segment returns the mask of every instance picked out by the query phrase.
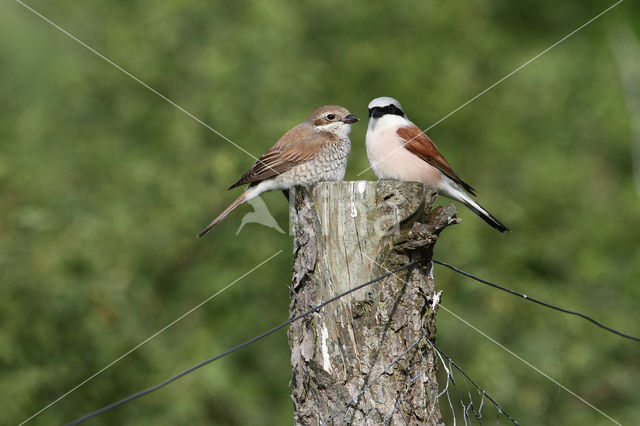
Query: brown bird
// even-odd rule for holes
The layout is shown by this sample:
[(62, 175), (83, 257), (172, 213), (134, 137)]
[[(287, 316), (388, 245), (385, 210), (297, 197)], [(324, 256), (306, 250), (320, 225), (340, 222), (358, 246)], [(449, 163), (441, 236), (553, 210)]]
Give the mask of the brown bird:
[(351, 146), (349, 136), (351, 124), (360, 120), (343, 107), (334, 105), (327, 105), (319, 108), (310, 115), (307, 120), (291, 129), (277, 141), (275, 145), (257, 160), (251, 169), (228, 189), (248, 184), (248, 188), (197, 236), (202, 237), (237, 207), (267, 191), (276, 190), (287, 190), (295, 186), (311, 185), (321, 181), (341, 181), (344, 177)]
[(370, 118), (366, 138), (366, 146), (368, 158), (375, 175), (380, 179), (388, 179), (420, 182), (442, 195), (461, 202), (492, 227), (501, 232), (510, 230), (490, 213), (471, 198), (467, 193), (475, 195), (474, 189), (458, 176), (444, 157), (440, 153), (430, 138), (408, 119), (399, 102), (391, 97), (380, 97), (371, 101), (368, 106)]

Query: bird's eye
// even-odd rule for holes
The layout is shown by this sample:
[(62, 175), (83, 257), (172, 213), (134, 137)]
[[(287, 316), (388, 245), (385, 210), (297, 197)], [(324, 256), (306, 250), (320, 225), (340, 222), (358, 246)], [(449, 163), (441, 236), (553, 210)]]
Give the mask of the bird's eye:
[(329, 114), (326, 116), (328, 120), (333, 120), (335, 119), (335, 115), (333, 114)]

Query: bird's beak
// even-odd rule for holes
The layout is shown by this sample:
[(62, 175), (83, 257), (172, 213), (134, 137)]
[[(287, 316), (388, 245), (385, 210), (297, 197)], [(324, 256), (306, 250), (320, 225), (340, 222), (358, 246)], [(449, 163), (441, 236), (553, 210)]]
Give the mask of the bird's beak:
[(352, 114), (349, 114), (341, 120), (343, 122), (349, 124), (351, 124), (359, 121), (359, 118)]

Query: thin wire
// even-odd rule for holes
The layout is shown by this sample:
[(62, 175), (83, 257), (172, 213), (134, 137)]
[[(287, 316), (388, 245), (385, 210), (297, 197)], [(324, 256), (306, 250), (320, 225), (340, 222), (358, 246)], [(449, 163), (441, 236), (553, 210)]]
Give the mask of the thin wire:
[(476, 411), (473, 400), (473, 397), (469, 388), (466, 377), (463, 377), (463, 382), (469, 398), (469, 406), (466, 408), (472, 410), (472, 412), (480, 425), (482, 425), (482, 416), (481, 409), (478, 411)]
[(400, 271), (419, 263), (421, 261), (414, 261), (350, 289), (316, 306), (311, 309), (288, 320), (279, 325), (232, 348), (202, 362), (164, 381), (159, 384), (142, 391), (134, 394), (77, 419), (67, 424), (69, 426), (76, 425), (125, 403), (129, 402), (140, 397), (153, 392), (182, 377), (206, 365), (224, 357), (245, 347), (287, 326), (294, 322), (315, 312), (327, 305), (353, 292), (379, 281)]
[[(438, 354), (442, 361), (443, 367), (447, 372), (447, 383), (445, 389), (435, 398), (438, 399), (446, 392), (448, 397), (449, 377), (453, 378), (453, 374), (452, 374), (440, 356), (440, 354), (444, 355), (465, 377), (467, 377), (476, 388), (482, 392), (483, 399), (485, 395), (494, 405), (498, 412), (498, 417), (501, 411), (504, 413), (506, 417), (517, 425), (519, 424), (514, 418), (506, 413), (499, 404), (474, 381), (449, 357), (438, 347), (425, 335), (424, 336), (426, 341), (437, 350)], [(370, 257), (365, 255), (368, 259), (378, 266), (389, 271), (386, 267)], [(439, 296), (440, 292), (433, 297), (437, 297), (438, 302), (437, 306), (442, 306), (439, 302)], [(452, 412), (454, 416), (454, 423), (455, 421), (455, 413), (451, 405)], [(404, 355), (403, 352), (398, 359)], [(435, 311), (435, 302), (433, 308)], [(351, 400), (348, 404), (352, 404)], [(429, 418), (432, 416), (430, 414)], [(449, 401), (451, 406), (450, 399)], [(447, 309), (443, 307), (445, 310)], [(394, 359), (394, 363), (396, 362)]]
[[(442, 305), (441, 303), (439, 306), (452, 315), (467, 325), (493, 342), (500, 347), (532, 368), (545, 377), (589, 406), (613, 422), (620, 425), (620, 423), (615, 420), (586, 400), (557, 381), (547, 374), (543, 372), (536, 367), (501, 344), (477, 328)], [(369, 257), (364, 255), (370, 260), (383, 268), (385, 267)], [(434, 263), (443, 264), (443, 262), (432, 260)], [(481, 281), (487, 284), (496, 286), (498, 286), (492, 283)], [(463, 273), (473, 278), (477, 278), (465, 273)], [(539, 303), (536, 299), (531, 299)], [(442, 266), (451, 266), (446, 264)], [(528, 300), (530, 298), (524, 297)]]
[(484, 396), (491, 401), (499, 412), (503, 414), (511, 421), (516, 425), (520, 424), (500, 406), (497, 401), (496, 401), (481, 387), (450, 357), (441, 349), (433, 342), (429, 339), (425, 339), (429, 344), (443, 356), (467, 379), (482, 393), (484, 399)]
[(200, 307), (214, 298), (245, 277), (271, 260), (282, 252), (282, 250), (280, 250), (236, 279), (226, 286), (203, 301), (170, 323), (147, 338), (119, 357), (77, 385), (50, 403), (28, 418), (20, 423), (19, 426), (23, 425), (73, 392), (127, 356), (184, 318)]
[(475, 276), (456, 267), (441, 261), (433, 259), (432, 262), (444, 266), (458, 273), (482, 283), (519, 297), (526, 300), (561, 312), (580, 317), (589, 321), (597, 326), (622, 337), (640, 342), (640, 338), (632, 335), (626, 334), (601, 323), (585, 314), (553, 305), (528, 296), (495, 283), (490, 282)]
[[(438, 352), (435, 353), (441, 358), (441, 360), (443, 367), (447, 373), (447, 381), (445, 389), (447, 398), (453, 419), (453, 425), (455, 426), (456, 424), (456, 419), (455, 410), (451, 401), (449, 389), (449, 383), (452, 383), (451, 378), (453, 374), (447, 366), (446, 366), (444, 361)], [(442, 394), (444, 391), (438, 396), (438, 400)]]
[[(466, 406), (458, 389), (455, 379), (454, 375), (452, 374), (450, 378), (451, 381), (453, 385), (453, 388), (462, 407), (462, 410), (463, 418), (465, 426), (467, 426), (470, 421), (467, 410), (466, 411)], [(452, 370), (451, 365), (451, 361), (450, 363), (449, 368), (450, 372)]]
[[(555, 47), (563, 42), (612, 9), (620, 4), (624, 0), (620, 0), (606, 9), (570, 33), (535, 56), (524, 63), (508, 74), (461, 105), (422, 131), (417, 135), (405, 143), (408, 143), (412, 141), (420, 135), (425, 133), (435, 126), (480, 97), (531, 63)], [(373, 167), (372, 165), (356, 175), (359, 176)], [(393, 151), (387, 154), (383, 159), (390, 155)]]
[(622, 426), (620, 423), (602, 411), (568, 388), (521, 357), (488, 335), (459, 316), (441, 304), (440, 307), (453, 316), (488, 339), (531, 368), (581, 401), (608, 419), (614, 423)]

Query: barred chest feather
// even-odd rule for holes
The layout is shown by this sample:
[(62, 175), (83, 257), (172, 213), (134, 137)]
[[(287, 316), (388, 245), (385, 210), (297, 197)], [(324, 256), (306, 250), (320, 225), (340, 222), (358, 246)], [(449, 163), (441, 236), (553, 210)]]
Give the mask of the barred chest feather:
[(282, 179), (283, 183), (292, 185), (311, 185), (321, 181), (338, 181), (343, 179), (346, 171), (347, 162), (351, 147), (349, 137), (335, 141), (335, 143), (328, 145), (311, 160), (297, 166), (280, 176), (278, 180)]

